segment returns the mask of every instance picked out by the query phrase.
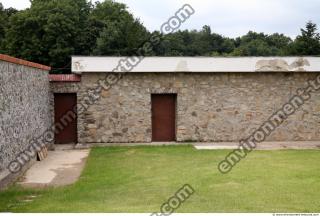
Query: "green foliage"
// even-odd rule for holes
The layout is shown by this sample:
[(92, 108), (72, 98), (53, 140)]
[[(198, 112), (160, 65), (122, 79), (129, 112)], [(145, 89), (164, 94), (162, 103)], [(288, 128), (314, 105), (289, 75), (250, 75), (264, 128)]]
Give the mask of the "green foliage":
[(267, 35), (263, 33), (249, 32), (245, 35), (239, 38), (231, 39), (212, 32), (209, 26), (204, 26), (201, 31), (187, 31), (189, 30), (175, 32), (164, 36), (157, 54), (167, 56), (240, 56), (260, 56), (285, 55), (287, 48), (293, 41), (289, 38), (282, 34), (277, 34)]
[[(73, 55), (89, 55), (93, 54), (104, 55), (132, 55), (148, 37), (148, 32), (143, 25), (128, 12), (125, 5), (108, 0), (102, 3), (98, 3), (94, 6), (85, 0), (32, 0), (31, 8), (19, 12), (10, 18), (10, 27), (6, 30), (5, 48), (5, 52), (16, 57), (38, 62), (52, 66), (55, 72), (66, 72), (70, 71), (70, 57)], [(0, 16), (0, 38), (3, 37), (1, 33), (2, 16)]]
[(7, 29), (9, 25), (9, 18), (14, 14), (18, 11), (17, 10), (13, 8), (9, 8), (5, 9), (4, 8), (1, 2), (0, 4), (0, 53), (5, 53), (4, 44), (5, 46), (4, 39), (5, 41), (5, 36)]
[(4, 11), (3, 5), (0, 2), (0, 51), (2, 46), (1, 45), (5, 37), (5, 33), (6, 17)]
[(44, 1), (34, 0), (30, 9), (19, 12), (11, 17), (10, 22), (10, 26), (8, 29), (6, 39), (6, 49), (8, 53), (17, 57), (39, 62), (50, 65), (55, 68), (67, 67), (70, 61), (70, 56), (77, 53), (78, 51), (80, 55), (82, 50), (86, 50), (86, 43), (85, 39), (87, 34), (84, 30), (87, 24), (87, 20), (84, 17), (89, 13), (90, 5), (84, 0), (79, 0), (75, 1), (71, 0), (50, 0)]
[(135, 55), (137, 51), (141, 44), (147, 40), (149, 36), (149, 34), (145, 27), (141, 24), (139, 20), (134, 18), (133, 15), (128, 12), (125, 5), (108, 0), (101, 3), (97, 3), (96, 6), (91, 15), (91, 20), (95, 22), (94, 28), (98, 34), (96, 42), (96, 46), (93, 53), (99, 55), (115, 55), (119, 56), (124, 55)]
[(240, 38), (237, 38), (236, 41), (237, 46), (230, 55), (233, 56), (280, 56), (285, 54), (285, 50), (286, 48), (292, 41), (290, 38), (278, 33), (270, 35), (267, 35), (263, 33), (258, 33), (250, 31), (245, 35)]
[(186, 30), (182, 31), (178, 31), (174, 33), (168, 34), (163, 36), (163, 39), (159, 46), (155, 48), (156, 54), (162, 56), (212, 56), (212, 52), (220, 55), (231, 52), (235, 48), (234, 40), (233, 40), (211, 32), (211, 28), (205, 25), (201, 31), (191, 30), (193, 31)]
[(311, 22), (306, 23), (306, 29), (301, 29), (301, 35), (300, 35), (295, 39), (294, 43), (290, 45), (289, 50), (289, 52), (293, 55), (320, 55), (320, 37), (319, 33), (317, 33), (317, 25)]

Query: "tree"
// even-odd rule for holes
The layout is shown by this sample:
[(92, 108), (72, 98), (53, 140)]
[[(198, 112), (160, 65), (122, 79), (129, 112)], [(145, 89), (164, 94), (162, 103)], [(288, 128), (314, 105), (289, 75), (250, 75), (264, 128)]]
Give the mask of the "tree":
[(236, 56), (267, 56), (276, 55), (273, 53), (277, 52), (271, 48), (266, 42), (260, 39), (256, 39), (242, 45), (234, 50), (231, 54), (231, 55)]
[(169, 34), (163, 36), (163, 39), (159, 46), (156, 49), (156, 55), (171, 56), (205, 56), (220, 55), (231, 52), (234, 48), (234, 40), (227, 38), (215, 33), (212, 33), (210, 26), (204, 25), (201, 31), (194, 30), (190, 31), (189, 30), (179, 31)]
[(309, 21), (306, 25), (306, 29), (301, 29), (301, 35), (297, 36), (294, 42), (289, 48), (289, 53), (292, 55), (319, 55), (320, 53), (320, 36), (318, 32), (317, 34), (317, 25)]
[(287, 55), (288, 55), (288, 48), (292, 42), (293, 42), (291, 38), (286, 36), (283, 34), (276, 33), (269, 36), (268, 36), (266, 40), (268, 44), (272, 49), (272, 55), (282, 56)]
[[(70, 63), (72, 55), (90, 55), (94, 54), (103, 55), (134, 55), (142, 43), (148, 39), (149, 33), (144, 26), (127, 11), (125, 5), (108, 0), (101, 3), (92, 4), (86, 0), (32, 0), (30, 8), (19, 12), (13, 15), (10, 19), (10, 25), (6, 32), (5, 43), (5, 49), (8, 54), (21, 58), (49, 65), (53, 67), (53, 72), (70, 72)], [(3, 39), (2, 17), (0, 13), (0, 38)]]
[(183, 32), (179, 31), (179, 32), (169, 34), (164, 36), (163, 39), (160, 44), (161, 53), (158, 53), (158, 55), (163, 56), (183, 56), (186, 52), (186, 50), (184, 38), (185, 34)]
[(148, 40), (150, 34), (138, 19), (135, 19), (132, 14), (128, 12), (126, 6), (123, 4), (115, 2), (110, 0), (107, 0), (101, 3), (100, 2), (96, 3), (96, 6), (92, 12), (90, 19), (94, 24), (91, 28), (95, 30), (95, 35), (97, 36), (96, 45), (94, 49), (94, 54), (99, 55), (114, 55), (118, 56), (123, 55), (138, 55), (136, 53), (142, 44)]
[(1, 49), (2, 46), (1, 46), (5, 37), (5, 30), (6, 22), (6, 18), (3, 6), (0, 2), (0, 51)]
[(4, 44), (5, 46), (4, 39), (5, 41), (5, 36), (7, 29), (9, 26), (9, 19), (13, 14), (17, 13), (17, 10), (13, 8), (9, 8), (5, 9), (4, 8), (1, 2), (0, 5), (0, 51), (1, 53), (5, 53)]
[(6, 51), (10, 54), (17, 57), (46, 64), (58, 69), (59, 71), (63, 71), (65, 69), (70, 70), (70, 55), (85, 53), (87, 49), (86, 44), (87, 34), (86, 30), (88, 13), (90, 12), (90, 4), (83, 0), (33, 0), (30, 8), (15, 14), (10, 18), (10, 25), (7, 31), (5, 40), (6, 46)]
[(250, 30), (248, 33), (240, 38), (238, 38), (234, 41), (236, 48), (230, 55), (235, 56), (274, 56), (285, 55), (287, 48), (292, 41), (290, 38), (282, 34), (274, 33), (276, 34), (269, 35), (262, 33), (257, 33)]
[(225, 55), (226, 54), (228, 54), (232, 52), (235, 48), (235, 41), (233, 39), (225, 38), (221, 46), (220, 52)]

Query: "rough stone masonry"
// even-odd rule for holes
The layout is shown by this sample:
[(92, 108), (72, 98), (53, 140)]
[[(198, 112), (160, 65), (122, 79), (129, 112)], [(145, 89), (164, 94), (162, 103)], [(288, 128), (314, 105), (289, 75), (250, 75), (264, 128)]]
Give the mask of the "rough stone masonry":
[[(177, 93), (177, 103), (176, 138), (178, 142), (209, 142), (232, 141), (236, 142), (247, 137), (265, 121), (269, 116), (280, 108), (295, 92), (299, 88), (305, 86), (306, 81), (315, 77), (316, 73), (300, 72), (268, 72), (246, 73), (194, 73), (190, 72), (184, 73), (141, 73), (129, 72), (117, 84), (107, 91), (102, 91), (100, 100), (85, 112), (78, 116), (78, 137), (79, 143), (86, 143), (151, 142), (152, 133), (151, 122), (151, 93)], [(319, 124), (320, 120), (320, 94), (315, 94), (307, 104), (293, 116), (286, 120), (267, 140), (271, 141), (311, 141), (320, 140)], [(106, 75), (102, 73), (90, 73), (82, 72), (82, 83), (51, 83), (52, 92), (76, 92), (78, 96), (78, 104), (82, 103), (83, 98), (88, 90), (93, 88), (98, 79), (102, 79)]]
[(11, 161), (15, 160), (18, 154), (26, 149), (30, 144), (31, 140), (36, 138), (42, 134), (51, 125), (52, 121), (50, 110), (49, 95), (49, 84), (48, 73), (49, 67), (42, 66), (37, 64), (17, 59), (4, 55), (0, 55), (0, 189), (1, 187), (1, 183), (8, 175), (8, 171), (6, 168)]

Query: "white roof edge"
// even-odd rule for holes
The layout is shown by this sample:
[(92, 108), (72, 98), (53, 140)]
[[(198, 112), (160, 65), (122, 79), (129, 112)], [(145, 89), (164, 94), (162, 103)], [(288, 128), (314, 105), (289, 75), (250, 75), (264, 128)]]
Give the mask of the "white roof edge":
[(110, 57), (76, 56), (72, 56), (72, 72), (79, 74), (83, 72), (165, 72), (245, 72), (320, 72), (320, 57), (313, 57), (309, 56), (305, 57), (140, 57), (140, 59), (137, 57)]

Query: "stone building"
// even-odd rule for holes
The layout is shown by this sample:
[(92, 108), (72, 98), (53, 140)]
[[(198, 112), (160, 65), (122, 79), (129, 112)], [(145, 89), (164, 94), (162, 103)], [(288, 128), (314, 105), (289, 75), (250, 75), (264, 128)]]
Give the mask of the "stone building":
[[(143, 59), (108, 57), (72, 57), (72, 75), (51, 77), (52, 104), (63, 104), (63, 101), (69, 101), (67, 106), (62, 110), (56, 107), (54, 111), (58, 121), (64, 116), (67, 132), (62, 132), (55, 142), (60, 143), (73, 142), (83, 144), (112, 143), (188, 142), (237, 142), (248, 137), (297, 94), (297, 90), (308, 86), (308, 80), (316, 80), (320, 67), (320, 57), (276, 57), (216, 58), (194, 57), (148, 57)], [(270, 136), (266, 137), (266, 141), (320, 141), (320, 93), (315, 91), (311, 94), (311, 98), (299, 105), (299, 109), (285, 119)], [(59, 127), (63, 128), (61, 122)]]

